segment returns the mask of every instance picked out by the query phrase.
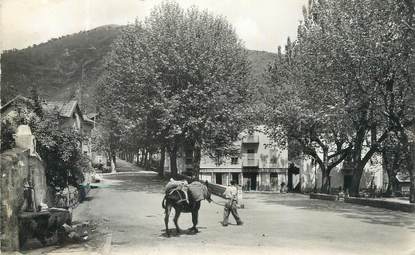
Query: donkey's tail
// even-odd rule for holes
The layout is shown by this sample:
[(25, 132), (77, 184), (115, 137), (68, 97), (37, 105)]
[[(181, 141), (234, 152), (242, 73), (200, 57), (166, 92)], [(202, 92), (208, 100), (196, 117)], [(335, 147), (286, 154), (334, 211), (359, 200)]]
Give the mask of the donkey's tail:
[(165, 209), (166, 209), (166, 197), (165, 195), (162, 201), (162, 208)]

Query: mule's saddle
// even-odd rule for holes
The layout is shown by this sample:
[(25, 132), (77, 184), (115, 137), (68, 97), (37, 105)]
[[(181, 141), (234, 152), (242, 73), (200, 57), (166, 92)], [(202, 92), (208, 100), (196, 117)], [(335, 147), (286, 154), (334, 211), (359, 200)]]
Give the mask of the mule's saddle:
[(166, 186), (166, 195), (172, 195), (176, 191), (180, 199), (176, 202), (178, 204), (184, 202), (185, 202), (188, 204), (189, 204), (188, 193), (188, 185), (187, 181), (177, 181), (172, 178), (171, 178), (169, 182)]

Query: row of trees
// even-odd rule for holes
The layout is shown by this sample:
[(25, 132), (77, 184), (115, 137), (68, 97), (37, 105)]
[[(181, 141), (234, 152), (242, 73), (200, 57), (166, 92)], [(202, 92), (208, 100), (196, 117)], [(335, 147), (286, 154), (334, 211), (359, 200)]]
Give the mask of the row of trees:
[(290, 146), (315, 160), (323, 174), (322, 192), (330, 192), (330, 171), (342, 163), (347, 163), (354, 170), (350, 195), (358, 195), (360, 182), (365, 167), (375, 154), (382, 155), (392, 183), (398, 171), (408, 170), (411, 177), (411, 202), (415, 202), (415, 183), (414, 164), (410, 154), (411, 128), (414, 124), (415, 90), (414, 85), (414, 5), (412, 1), (328, 0), (311, 0), (304, 10), (304, 21), (299, 24), (297, 41), (292, 42), (288, 39), (284, 52), (279, 48), (275, 61), (266, 72), (269, 83), (268, 90), (262, 87), (264, 107), (258, 107), (254, 115), (247, 111), (250, 100), (248, 85), (250, 67), (242, 44), (231, 25), (225, 20), (194, 8), (183, 10), (175, 3), (165, 3), (154, 9), (147, 20), (127, 26), (113, 45), (107, 60), (105, 76), (101, 77), (97, 98), (101, 117), (101, 141), (114, 161), (117, 152), (126, 151), (148, 155), (159, 152), (163, 163), (166, 150), (169, 154), (172, 174), (177, 173), (176, 159), (179, 147), (185, 144), (193, 149), (194, 175), (198, 177), (201, 151), (211, 152), (211, 156), (220, 157), (230, 153), (232, 143), (250, 120), (260, 120), (268, 127), (267, 132), (272, 139), (282, 144), (290, 140)]
[(283, 142), (286, 136), (303, 153), (313, 158), (322, 171), (323, 177), (322, 191), (329, 192), (329, 172), (346, 159), (354, 171), (351, 190), (351, 195), (358, 195), (360, 180), (365, 166), (376, 153), (383, 154), (392, 183), (397, 171), (408, 170), (411, 178), (410, 202), (415, 202), (415, 165), (410, 153), (410, 136), (413, 135), (415, 103), (415, 57), (414, 53), (415, 37), (415, 9), (414, 2), (410, 0), (403, 1), (393, 0), (382, 1), (364, 0), (311, 0), (304, 10), (304, 21), (298, 25), (298, 39), (294, 42), (288, 40), (283, 54), (279, 48), (277, 58), (267, 72), (270, 83), (268, 94), (264, 96), (267, 106), (264, 115), (269, 134), (277, 141)]
[(146, 20), (126, 26), (121, 35), (112, 46), (112, 50), (107, 58), (105, 76), (101, 77), (97, 98), (97, 103), (101, 117), (101, 139), (109, 154), (115, 161), (115, 156), (118, 151), (128, 151), (148, 155), (157, 152), (161, 155), (160, 173), (163, 173), (164, 152), (169, 152), (172, 175), (177, 173), (176, 161), (178, 150), (182, 145), (189, 146), (193, 152), (193, 176), (199, 176), (201, 150), (212, 152), (213, 156), (222, 156), (228, 154), (232, 143), (245, 125), (243, 111), (248, 99), (248, 80), (250, 68), (246, 51), (231, 25), (224, 18), (214, 16), (205, 11), (200, 11), (195, 7), (185, 10), (175, 3), (166, 2), (155, 8)]

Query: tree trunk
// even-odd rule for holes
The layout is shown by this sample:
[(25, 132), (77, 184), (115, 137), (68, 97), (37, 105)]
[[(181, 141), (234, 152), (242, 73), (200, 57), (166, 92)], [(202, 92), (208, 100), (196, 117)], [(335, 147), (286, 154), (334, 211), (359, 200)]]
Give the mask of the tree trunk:
[(352, 153), (352, 157), (351, 161), (353, 172), (351, 186), (349, 192), (350, 196), (351, 196), (359, 197), (360, 183), (363, 172), (365, 164), (365, 163), (362, 162), (362, 151), (365, 135), (365, 129), (361, 128), (361, 129), (357, 131), (354, 147)]
[(169, 152), (170, 160), (170, 167), (171, 175), (174, 177), (176, 177), (178, 173), (177, 164), (177, 149), (178, 151), (177, 145), (173, 145)]
[(327, 171), (324, 171), (322, 175), (322, 181), (321, 192), (327, 194), (331, 193), (330, 192), (330, 177), (328, 173), (327, 175)]
[(405, 136), (407, 143), (408, 141), (408, 145), (406, 148), (409, 150), (407, 154), (407, 161), (406, 159), (409, 175), (410, 173), (410, 190), (409, 199), (410, 203), (415, 203), (415, 142), (409, 143), (409, 140), (407, 136)]
[(399, 139), (402, 145), (403, 150), (402, 151), (405, 156), (405, 161), (410, 177), (410, 192), (409, 199), (410, 203), (415, 203), (415, 143), (410, 141), (408, 136), (405, 132), (405, 130), (401, 130), (400, 133)]
[(393, 195), (393, 184), (392, 186), (393, 167), (391, 162), (394, 159), (390, 158), (390, 151), (386, 152), (386, 149), (383, 149), (382, 153), (383, 167), (388, 176), (388, 182), (387, 187), (384, 195), (391, 196)]
[(328, 148), (323, 148), (323, 165), (321, 166), (322, 176), (322, 183), (321, 192), (324, 193), (329, 194), (330, 192), (330, 173), (328, 170)]
[(409, 202), (411, 203), (415, 203), (415, 176), (413, 172), (414, 171), (411, 171), (410, 182), (410, 189)]
[(394, 196), (395, 194), (394, 195), (395, 190), (395, 186), (397, 182), (396, 174), (393, 172), (387, 172), (388, 176), (388, 182), (386, 191), (386, 195), (390, 196)]
[(165, 157), (166, 149), (164, 145), (163, 145), (161, 149), (160, 155), (159, 170), (159, 176), (163, 177), (164, 175), (164, 169)]
[(201, 155), (201, 148), (199, 142), (195, 142), (193, 149), (193, 178), (196, 178), (194, 179), (199, 180), (200, 167)]
[(144, 151), (143, 158), (143, 166), (147, 171), (147, 163), (148, 165), (147, 156), (148, 152), (146, 148)]
[(358, 197), (359, 195), (360, 187), (360, 183), (361, 179), (364, 169), (364, 165), (359, 162), (359, 164), (355, 164), (355, 166), (353, 169), (353, 173), (351, 186), (350, 191), (350, 196)]
[(116, 171), (116, 156), (114, 152), (112, 152), (111, 155), (111, 173), (115, 173)]
[(147, 157), (147, 167), (149, 170), (152, 166), (152, 153), (149, 151), (148, 150)]
[(144, 165), (144, 161), (145, 163), (144, 158), (145, 152), (145, 148), (142, 148), (141, 151), (140, 160), (140, 164), (143, 168)]

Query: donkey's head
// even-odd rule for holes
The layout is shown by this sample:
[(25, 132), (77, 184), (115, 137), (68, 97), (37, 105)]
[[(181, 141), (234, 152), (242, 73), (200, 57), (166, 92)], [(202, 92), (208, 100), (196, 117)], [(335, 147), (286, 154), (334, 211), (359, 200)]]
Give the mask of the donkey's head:
[(212, 201), (211, 197), (211, 193), (209, 187), (207, 179), (204, 184), (205, 188), (206, 188), (205, 199), (210, 203)]

